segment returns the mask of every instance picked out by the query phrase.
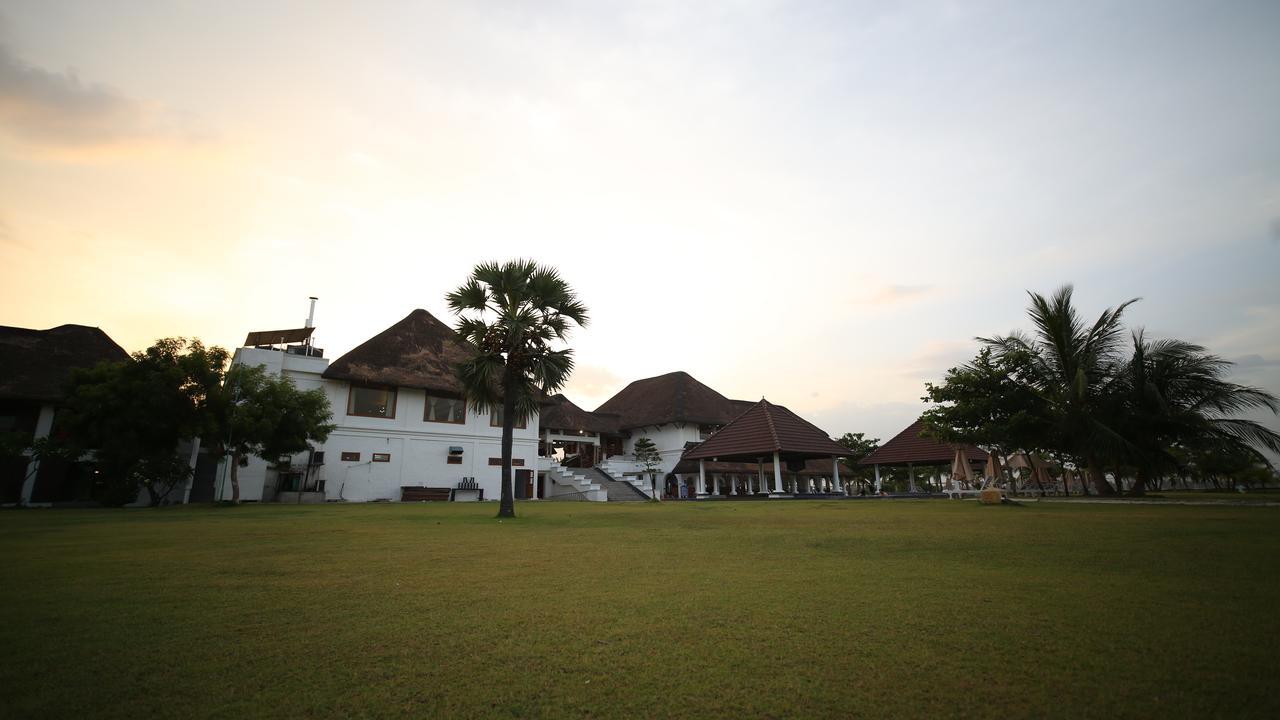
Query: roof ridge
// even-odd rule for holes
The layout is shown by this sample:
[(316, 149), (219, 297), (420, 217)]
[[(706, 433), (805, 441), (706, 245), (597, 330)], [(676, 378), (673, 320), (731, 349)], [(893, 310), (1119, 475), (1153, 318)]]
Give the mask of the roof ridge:
[(768, 428), (774, 444), (775, 452), (781, 450), (781, 444), (772, 415), (769, 409), (772, 405), (763, 397), (757, 406), (762, 407)]

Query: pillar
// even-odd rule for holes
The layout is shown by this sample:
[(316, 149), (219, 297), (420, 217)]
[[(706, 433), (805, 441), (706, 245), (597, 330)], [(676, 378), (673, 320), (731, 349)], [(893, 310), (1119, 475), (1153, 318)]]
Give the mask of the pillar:
[(706, 485), (705, 464), (705, 460), (701, 459), (699, 461), (699, 470), (696, 489), (696, 497), (701, 498), (706, 497)]
[(721, 483), (720, 485), (721, 478), (720, 474), (713, 475), (714, 491), (714, 496), (721, 496)]
[[(33, 495), (35, 483), (39, 472), (40, 460), (33, 456), (27, 464), (26, 471), (21, 489), (20, 504), (25, 505), (30, 503)], [(42, 404), (33, 436), (33, 441), (47, 438), (51, 432), (54, 416), (54, 406), (50, 404)]]
[(733, 475), (730, 479), (730, 495), (734, 496), (738, 495), (738, 485), (739, 479), (737, 475)]
[(875, 487), (875, 491), (878, 495), (882, 488), (882, 483), (880, 473), (880, 468), (879, 464), (875, 464), (874, 467)]
[(785, 494), (782, 483), (782, 479), (781, 462), (779, 453), (776, 450), (773, 454), (774, 482), (774, 494), (780, 495)]
[(909, 483), (909, 492), (913, 493), (917, 492), (915, 481), (914, 468), (912, 463), (908, 463)]
[(835, 493), (844, 494), (844, 490), (839, 473), (839, 458), (835, 456), (832, 457), (833, 465), (833, 479), (835, 487)]
[[(763, 458), (758, 458), (758, 492), (764, 492), (764, 483)], [(774, 461), (775, 472), (777, 472), (777, 455), (775, 452)]]

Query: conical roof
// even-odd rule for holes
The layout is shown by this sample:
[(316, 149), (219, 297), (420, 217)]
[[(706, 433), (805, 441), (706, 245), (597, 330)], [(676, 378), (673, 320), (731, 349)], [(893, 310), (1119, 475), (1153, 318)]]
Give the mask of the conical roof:
[(769, 457), (775, 452), (788, 459), (796, 459), (851, 455), (849, 449), (835, 442), (823, 431), (786, 408), (772, 404), (762, 399), (696, 447), (684, 453), (683, 458), (692, 460), (709, 458), (734, 459)]
[(663, 375), (634, 381), (596, 409), (596, 413), (610, 413), (619, 415), (621, 429), (625, 429), (679, 422), (706, 424), (722, 424), (728, 422), (741, 412), (738, 402), (729, 399), (681, 370)]
[(963, 451), (970, 461), (985, 461), (987, 453), (972, 445), (965, 444), (959, 445), (946, 444), (921, 435), (924, 429), (924, 421), (921, 417), (893, 438), (858, 462), (863, 465), (898, 465), (934, 463), (939, 465), (952, 463), (957, 448)]
[(470, 353), (455, 331), (423, 309), (416, 309), (403, 319), (335, 360), (323, 373), (323, 378), (424, 389), (461, 396), (464, 390), (456, 375), (456, 366), (470, 357)]

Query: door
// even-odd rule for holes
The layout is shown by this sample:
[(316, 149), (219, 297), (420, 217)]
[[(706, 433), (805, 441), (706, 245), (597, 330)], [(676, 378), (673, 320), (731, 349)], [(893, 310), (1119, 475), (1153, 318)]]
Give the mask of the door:
[(519, 469), (515, 471), (515, 485), (518, 492), (517, 497), (524, 499), (535, 498), (533, 470), (525, 469)]

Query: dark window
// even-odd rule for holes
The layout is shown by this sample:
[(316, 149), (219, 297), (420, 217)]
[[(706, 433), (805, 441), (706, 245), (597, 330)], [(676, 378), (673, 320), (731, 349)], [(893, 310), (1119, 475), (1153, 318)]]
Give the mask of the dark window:
[(426, 405), (424, 413), (424, 421), (457, 424), (465, 424), (466, 415), (465, 400), (428, 394), (426, 398)]
[(389, 453), (373, 453), (371, 458), (372, 462), (390, 462), (391, 456)]
[(447, 460), (447, 464), (451, 464), (456, 465), (462, 464), (462, 457), (458, 456), (448, 456)]
[[(490, 414), (490, 423), (491, 427), (501, 427), (503, 423), (503, 413), (502, 408), (498, 408)], [(527, 428), (527, 421), (517, 421), (513, 426), (514, 428), (523, 429)]]
[(383, 386), (359, 385), (352, 384), (350, 391), (347, 414), (357, 416), (387, 418), (395, 418), (397, 393), (396, 388)]
[(358, 452), (341, 452), (341, 461), (356, 462), (360, 461), (361, 454)]

